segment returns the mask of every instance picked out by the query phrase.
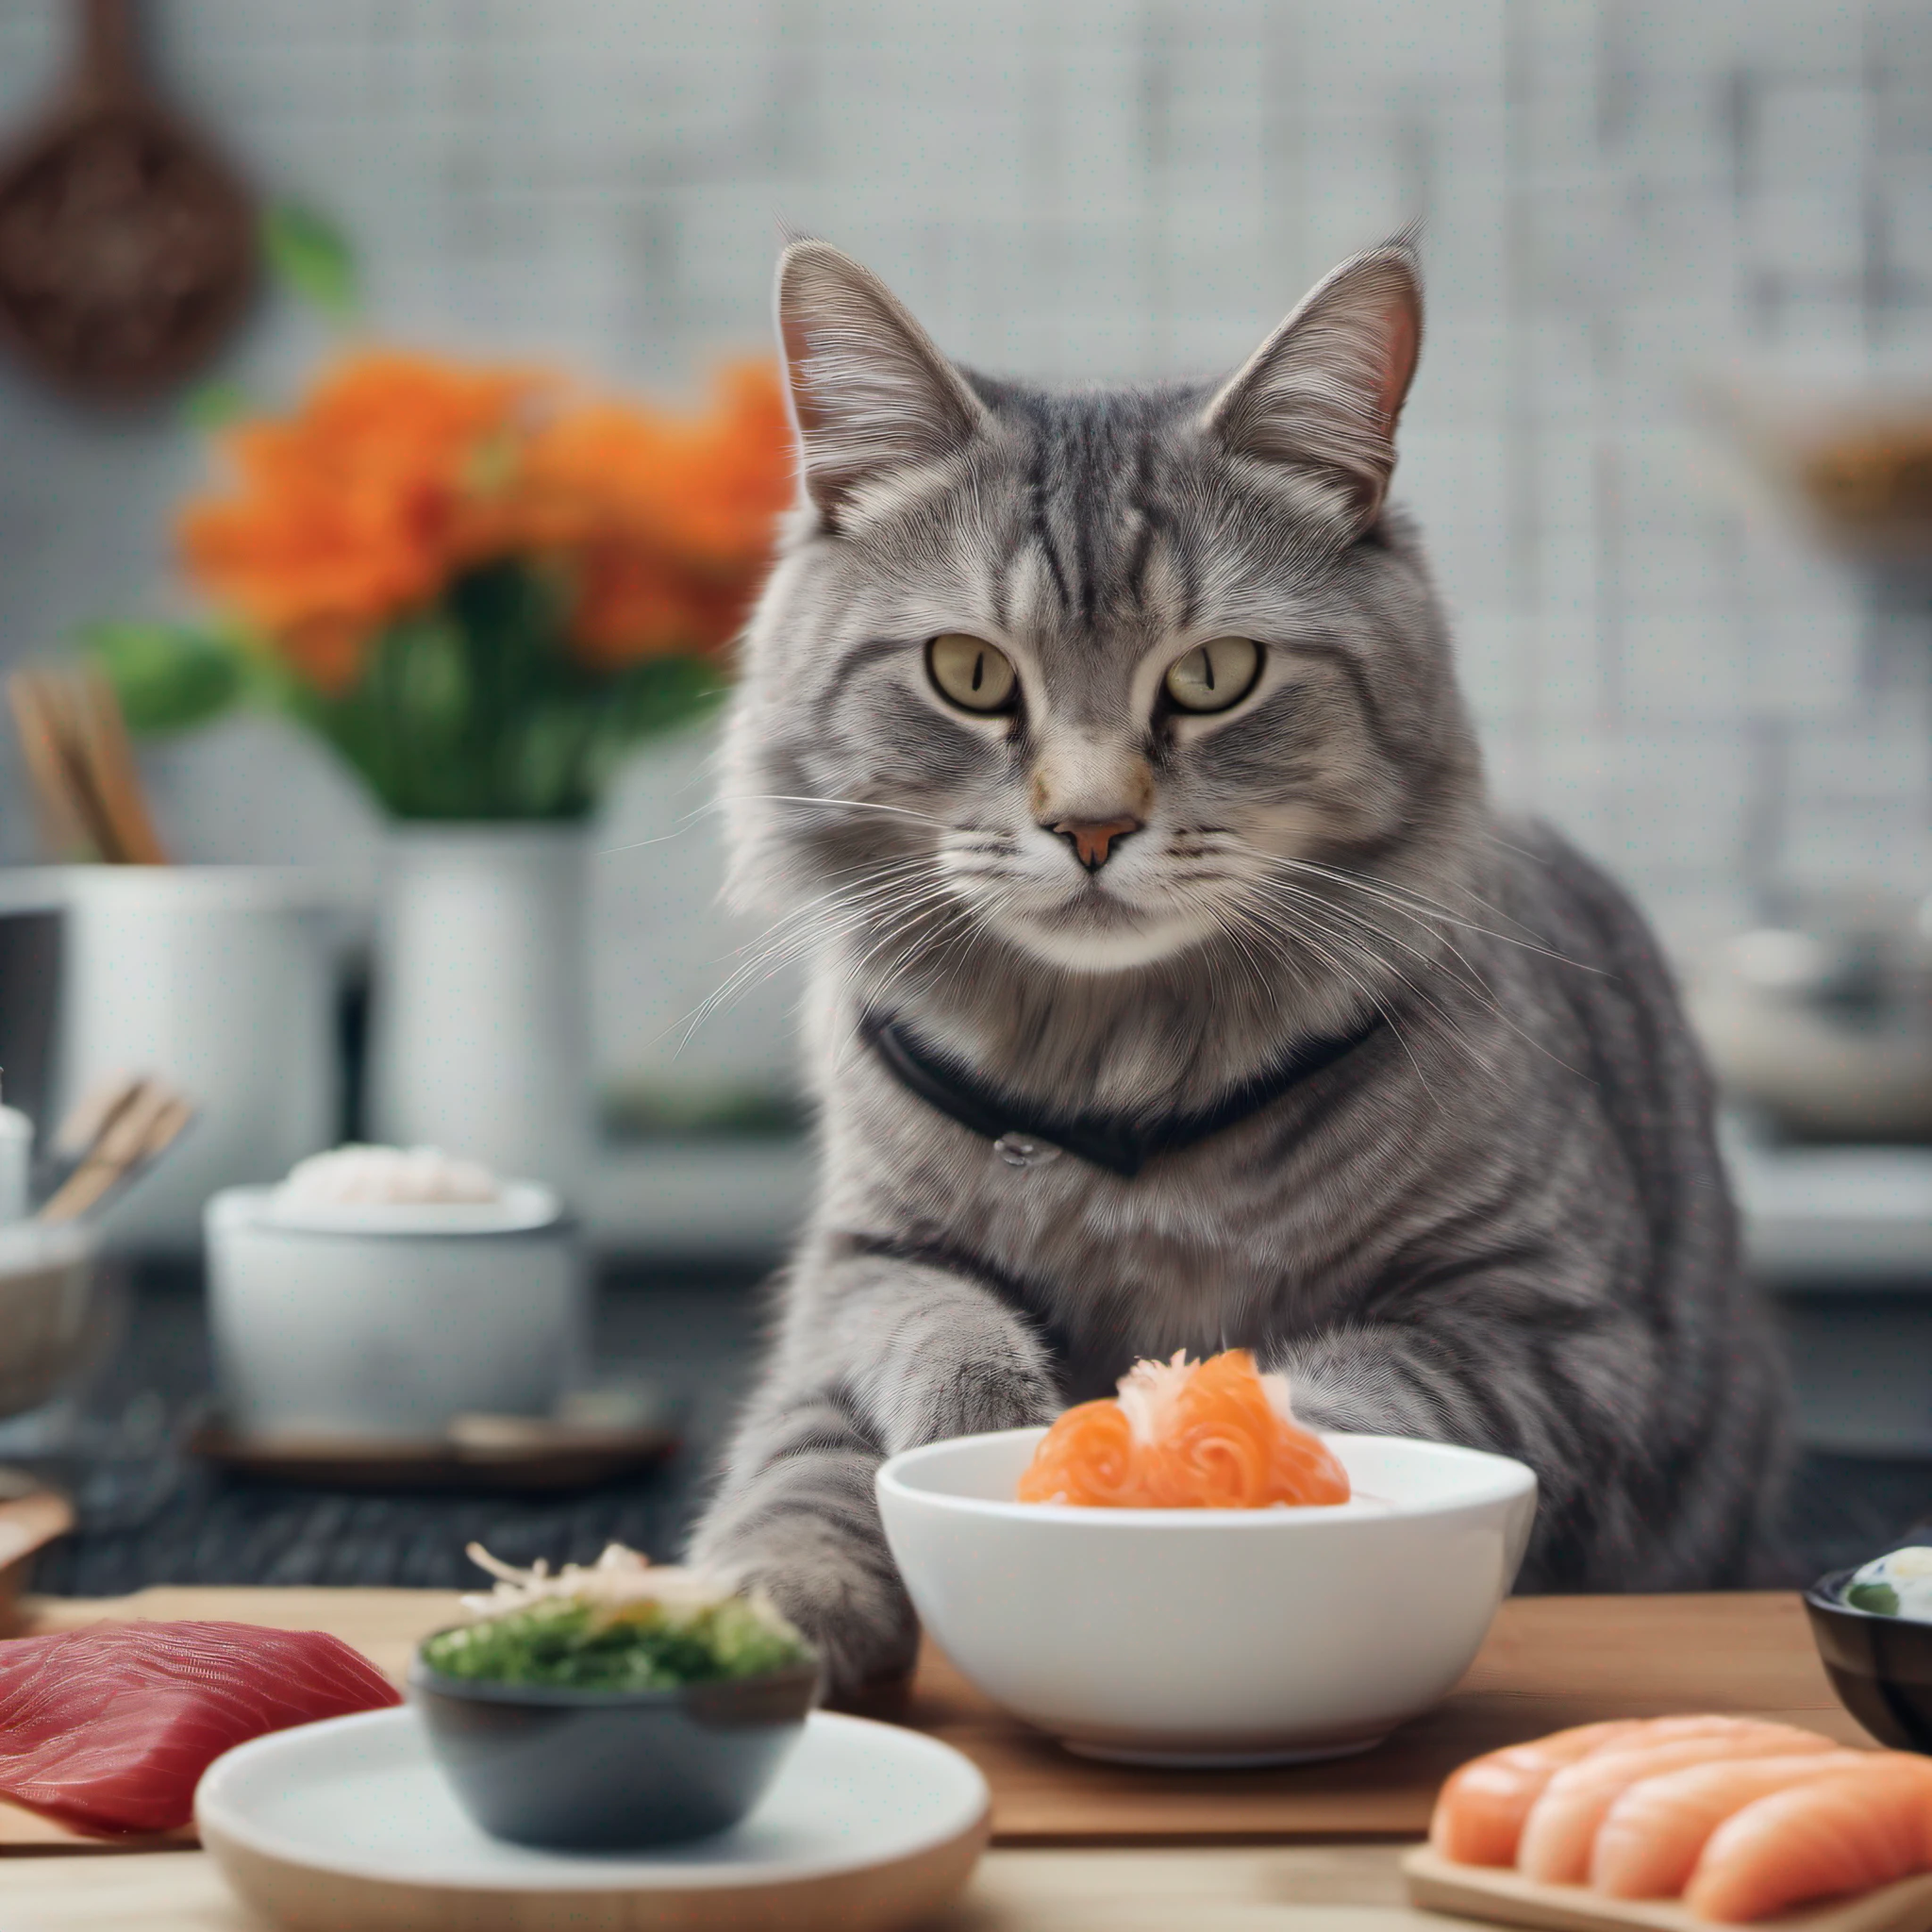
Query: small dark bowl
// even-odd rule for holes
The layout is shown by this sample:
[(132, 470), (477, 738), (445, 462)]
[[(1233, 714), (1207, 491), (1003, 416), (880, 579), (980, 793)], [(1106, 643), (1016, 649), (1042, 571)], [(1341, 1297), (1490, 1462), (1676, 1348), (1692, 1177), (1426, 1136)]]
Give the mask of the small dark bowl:
[(493, 1837), (533, 1846), (577, 1849), (633, 1849), (699, 1839), (734, 1825), (761, 1799), (798, 1740), (821, 1689), (817, 1666), (809, 1660), (761, 1675), (655, 1691), (612, 1692), (453, 1678), (428, 1668), (417, 1656), (407, 1679), (410, 1701), (423, 1716), (435, 1759), (470, 1817)]
[(1881, 1742), (1894, 1748), (1932, 1754), (1932, 1624), (1864, 1611), (1842, 1602), (1842, 1592), (1857, 1572), (1850, 1568), (1829, 1574), (1806, 1592), (1805, 1601), (1817, 1648), (1838, 1695), (1854, 1717)]

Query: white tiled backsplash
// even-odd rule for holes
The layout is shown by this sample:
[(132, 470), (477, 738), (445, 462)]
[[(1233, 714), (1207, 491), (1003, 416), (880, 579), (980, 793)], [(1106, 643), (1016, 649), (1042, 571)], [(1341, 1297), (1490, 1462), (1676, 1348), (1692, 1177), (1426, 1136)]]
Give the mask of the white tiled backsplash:
[[(1718, 479), (1717, 443), (1687, 401), (1698, 378), (1738, 355), (1932, 371), (1932, 9), (1924, 1), (1638, 0), (1189, 0), (1125, 6), (1092, 0), (151, 0), (162, 83), (222, 137), (265, 192), (311, 200), (340, 217), (365, 256), (375, 323), (395, 336), (573, 357), (610, 377), (675, 389), (718, 350), (759, 344), (777, 224), (824, 233), (880, 269), (956, 354), (985, 366), (1063, 379), (1209, 372), (1234, 363), (1325, 266), (1417, 215), (1425, 219), (1431, 328), (1397, 484), (1429, 529), (1500, 791), (1554, 817), (1627, 879), (1682, 947), (1818, 891), (1932, 887), (1932, 608), (1883, 609), (1790, 532), (1741, 514)], [(77, 620), (165, 597), (165, 510), (200, 458), (166, 419), (117, 425), (52, 403), (0, 376), (0, 650), (40, 650)], [(181, 843), (225, 858), (369, 849), (374, 828), (329, 775), (245, 733), (158, 759), (158, 782)], [(607, 961), (644, 940), (663, 893), (702, 894), (706, 851), (673, 845), (606, 862)], [(45, 0), (0, 0), (0, 122), (17, 124), (52, 85), (68, 12)], [(296, 376), (319, 345), (312, 323), (264, 317), (236, 359), (266, 392)], [(642, 774), (612, 815), (611, 845), (647, 836), (702, 796), (701, 775)], [(622, 1060), (658, 1054), (607, 964), (606, 1049)], [(29, 848), (9, 761), (0, 848)]]

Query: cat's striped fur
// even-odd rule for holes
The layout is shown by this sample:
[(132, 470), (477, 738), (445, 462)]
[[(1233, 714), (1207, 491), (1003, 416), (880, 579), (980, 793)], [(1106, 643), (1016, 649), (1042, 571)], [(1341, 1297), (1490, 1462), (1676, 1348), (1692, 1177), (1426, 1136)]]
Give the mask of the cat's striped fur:
[[(799, 243), (781, 266), (779, 311), (805, 453), (806, 492), (752, 630), (729, 737), (726, 791), (741, 896), (778, 915), (769, 945), (809, 958), (808, 1041), (825, 1170), (817, 1212), (783, 1282), (775, 1339), (693, 1554), (758, 1579), (824, 1644), (841, 1684), (903, 1666), (914, 1635), (872, 1499), (880, 1457), (941, 1436), (1040, 1421), (1109, 1386), (1135, 1357), (1243, 1344), (1288, 1372), (1306, 1419), (1501, 1448), (1535, 1466), (1543, 1500), (1524, 1580), (1536, 1588), (1669, 1588), (1740, 1582), (1753, 1571), (1783, 1455), (1781, 1386), (1740, 1273), (1706, 1076), (1644, 923), (1612, 884), (1549, 832), (1494, 819), (1415, 529), (1383, 502), (1421, 320), (1412, 255), (1399, 243), (1343, 265), (1226, 386), (1051, 395), (956, 371), (874, 278), (830, 248)], [(857, 1034), (866, 1009), (886, 1009), (986, 1078), (1055, 1112), (1201, 1108), (1309, 1039), (1388, 1018), (1354, 1054), (1256, 1116), (1126, 1180), (1068, 1157), (1024, 1171), (895, 1083)], [(1211, 718), (1162, 708), (1161, 674), (1187, 648), (1222, 634), (1257, 639), (1266, 657), (1253, 694)], [(1023, 699), (1010, 716), (964, 715), (933, 689), (923, 647), (948, 631), (989, 639), (1018, 666)], [(1146, 823), (1090, 874), (1048, 824), (1124, 813)]]

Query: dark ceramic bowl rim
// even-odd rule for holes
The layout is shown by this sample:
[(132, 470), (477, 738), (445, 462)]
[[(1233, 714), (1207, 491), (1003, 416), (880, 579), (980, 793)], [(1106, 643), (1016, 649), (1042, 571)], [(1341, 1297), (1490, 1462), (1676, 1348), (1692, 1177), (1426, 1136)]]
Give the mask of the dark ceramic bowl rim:
[[(420, 1646), (412, 1653), (406, 1679), (408, 1687), (478, 1702), (558, 1708), (665, 1708), (700, 1694), (708, 1702), (753, 1694), (802, 1681), (816, 1687), (820, 1676), (819, 1663), (810, 1657), (754, 1675), (708, 1679), (684, 1685), (650, 1690), (618, 1690), (512, 1683), (497, 1679), (453, 1677), (424, 1662)], [(441, 1629), (421, 1641), (425, 1643), (447, 1632)]]
[(1918, 1619), (1870, 1611), (1844, 1602), (1840, 1594), (1862, 1565), (1854, 1565), (1825, 1574), (1803, 1593), (1805, 1602), (1813, 1608), (1853, 1620), (1877, 1624), (1891, 1628), (1919, 1628), (1927, 1632), (1927, 1641), (1932, 1642), (1932, 1624)]

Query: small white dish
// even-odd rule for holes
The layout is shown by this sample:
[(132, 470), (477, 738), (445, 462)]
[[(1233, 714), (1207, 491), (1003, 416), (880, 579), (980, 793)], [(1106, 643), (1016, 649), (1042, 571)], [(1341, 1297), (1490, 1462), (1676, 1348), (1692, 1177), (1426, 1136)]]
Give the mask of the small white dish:
[(1472, 1661), (1521, 1562), (1535, 1514), (1536, 1480), (1528, 1467), (1506, 1457), (1434, 1442), (1342, 1434), (1324, 1438), (1346, 1467), (1356, 1497), (1340, 1507), (1251, 1510), (1099, 1508), (1018, 1503), (1013, 1491), (1044, 1430), (1034, 1428), (958, 1439), (901, 1453), (881, 1466), (876, 1485), (887, 1539), (921, 1620), (958, 1668), (993, 1700), (1086, 1755), (1136, 1763), (1231, 1766), (1303, 1761), (1363, 1752), (1441, 1699)]
[(954, 1749), (921, 1734), (860, 1719), (818, 1712), (766, 1798), (740, 1826), (710, 1839), (648, 1853), (551, 1853), (491, 1839), (468, 1820), (434, 1765), (418, 1714), (407, 1707), (322, 1722), (256, 1739), (226, 1752), (203, 1774), (194, 1804), (200, 1838), (242, 1897), (275, 1925), (388, 1932), (428, 1925), (506, 1925), (528, 1932), (675, 1925), (691, 1931), (779, 1924), (791, 1932), (885, 1932), (932, 1914), (964, 1885), (987, 1840), (989, 1793), (978, 1770)]
[(435, 1440), (458, 1413), (546, 1416), (580, 1367), (586, 1315), (578, 1231), (551, 1189), (510, 1181), (496, 1203), (314, 1204), (287, 1201), (275, 1187), (232, 1188), (214, 1195), (206, 1211), (210, 1319), (220, 1392), (227, 1428), (242, 1439)]

